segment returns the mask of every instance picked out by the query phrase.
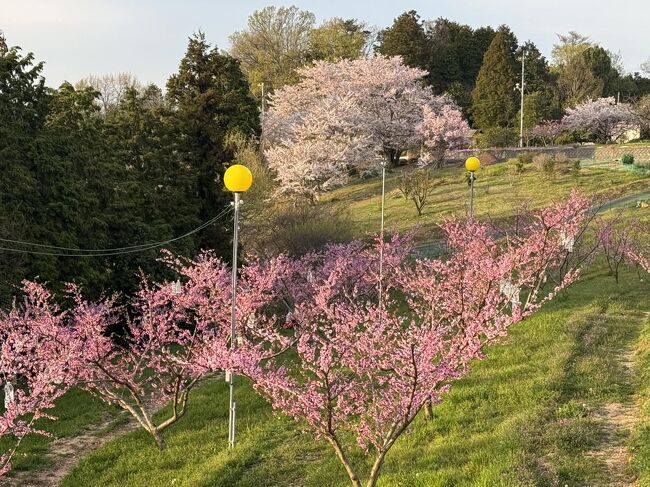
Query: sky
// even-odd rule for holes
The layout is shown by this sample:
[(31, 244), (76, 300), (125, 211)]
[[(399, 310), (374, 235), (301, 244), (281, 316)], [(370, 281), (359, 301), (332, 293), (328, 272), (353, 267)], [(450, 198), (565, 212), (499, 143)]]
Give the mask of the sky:
[(199, 29), (205, 32), (208, 41), (222, 49), (228, 49), (230, 33), (245, 28), (248, 14), (269, 5), (294, 5), (313, 12), (319, 22), (330, 17), (357, 18), (379, 28), (389, 26), (395, 17), (406, 10), (416, 10), (424, 20), (443, 17), (473, 26), (508, 24), (521, 42), (531, 39), (548, 58), (558, 34), (574, 30), (589, 37), (607, 49), (621, 54), (627, 71), (638, 71), (641, 63), (650, 57), (650, 31), (647, 27), (650, 10), (647, 0), (484, 0), (420, 0), (400, 1), (378, 0), (298, 0), (288, 3), (252, 0), (0, 0), (0, 26), (9, 44), (21, 46), (25, 52), (33, 52), (38, 61), (45, 61), (44, 73), (49, 86), (57, 86), (64, 80), (74, 82), (86, 76), (130, 71), (142, 82), (153, 82), (163, 87), (166, 80), (177, 68), (186, 46), (188, 36)]

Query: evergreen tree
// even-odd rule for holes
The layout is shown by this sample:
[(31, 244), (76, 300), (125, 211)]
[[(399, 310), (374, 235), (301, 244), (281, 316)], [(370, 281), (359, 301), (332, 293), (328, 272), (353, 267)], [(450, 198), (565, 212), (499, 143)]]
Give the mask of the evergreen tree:
[(422, 23), (419, 16), (416, 11), (412, 10), (402, 14), (394, 20), (392, 26), (380, 32), (378, 52), (387, 56), (401, 56), (407, 66), (426, 69), (428, 65), (429, 42)]
[[(34, 175), (32, 153), (34, 139), (40, 132), (45, 122), (48, 97), (42, 74), (43, 63), (35, 63), (33, 54), (22, 55), (19, 47), (9, 47), (4, 37), (0, 31), (0, 238), (27, 240), (33, 239), (35, 227), (33, 221), (37, 208), (36, 180)], [(14, 290), (12, 286), (25, 276), (30, 263), (28, 255), (0, 251), (0, 300), (6, 305)], [(9, 246), (3, 243), (2, 247)]]
[(611, 56), (609, 52), (596, 44), (586, 49), (583, 55), (586, 63), (595, 77), (601, 81), (603, 86), (603, 91), (602, 96), (607, 97), (611, 96), (616, 97), (621, 87), (621, 78), (619, 73), (613, 65)]
[[(108, 210), (110, 206), (112, 187), (102, 131), (103, 124), (96, 101), (98, 93), (90, 87), (78, 90), (68, 83), (63, 83), (58, 90), (52, 90), (47, 119), (42, 131), (34, 139), (33, 162), (33, 173), (37, 183), (38, 209), (33, 220), (36, 229), (32, 240), (43, 244), (73, 248), (100, 248), (108, 246), (111, 242), (107, 229)], [(52, 282), (76, 281), (93, 291), (101, 290), (105, 281), (106, 272), (100, 260), (87, 258), (76, 260), (72, 266), (69, 258), (41, 255), (34, 255), (30, 275)]]
[(482, 130), (495, 127), (503, 128), (512, 126), (514, 118), (518, 108), (515, 87), (517, 76), (514, 66), (516, 61), (508, 43), (506, 35), (502, 32), (497, 32), (489, 48), (485, 54), (483, 62), (477, 78), (476, 86), (472, 94), (472, 112), (475, 125)]
[[(259, 130), (259, 117), (257, 105), (250, 94), (248, 85), (236, 59), (213, 48), (206, 42), (204, 34), (199, 33), (190, 38), (186, 53), (180, 64), (179, 71), (167, 81), (167, 96), (172, 109), (171, 113), (179, 141), (178, 152), (181, 162), (194, 169), (197, 175), (197, 192), (200, 203), (199, 215), (202, 222), (214, 217), (230, 203), (231, 198), (223, 188), (222, 178), (225, 168), (233, 162), (233, 155), (224, 142), (230, 134), (237, 132), (247, 135), (257, 134)], [(220, 255), (227, 256), (231, 230), (230, 225), (222, 220), (204, 230), (200, 235), (199, 247), (215, 249)]]
[[(200, 224), (197, 190), (197, 172), (177, 156), (177, 131), (170, 110), (164, 105), (160, 89), (153, 84), (139, 92), (134, 89), (127, 90), (120, 104), (108, 114), (103, 138), (109, 143), (112, 172), (111, 179), (114, 190), (109, 212), (108, 228), (115, 247), (138, 243), (165, 241), (186, 233)], [(131, 291), (138, 285), (135, 272), (139, 269), (158, 278), (166, 268), (157, 262), (160, 248), (109, 258), (111, 287)], [(164, 247), (176, 253), (193, 257), (199, 249), (197, 236), (180, 240)]]

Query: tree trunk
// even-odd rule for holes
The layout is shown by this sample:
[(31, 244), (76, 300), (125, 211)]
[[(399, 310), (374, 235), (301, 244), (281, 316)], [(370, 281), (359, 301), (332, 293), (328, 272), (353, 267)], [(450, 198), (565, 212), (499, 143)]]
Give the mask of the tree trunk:
[(424, 406), (425, 417), (428, 421), (433, 419), (433, 408), (431, 399), (429, 398), (426, 402)]
[(356, 473), (349, 462), (338, 441), (335, 437), (330, 436), (326, 436), (326, 437), (334, 449), (338, 458), (343, 465), (351, 481), (352, 487), (362, 487), (361, 481), (359, 479)]
[(377, 457), (372, 467), (370, 475), (366, 484), (366, 487), (375, 487), (379, 477), (380, 471), (384, 461), (386, 451), (381, 451)]
[(154, 439), (159, 450), (159, 451), (163, 451), (165, 448), (165, 442), (163, 437), (161, 433), (156, 429), (154, 429), (151, 433)]

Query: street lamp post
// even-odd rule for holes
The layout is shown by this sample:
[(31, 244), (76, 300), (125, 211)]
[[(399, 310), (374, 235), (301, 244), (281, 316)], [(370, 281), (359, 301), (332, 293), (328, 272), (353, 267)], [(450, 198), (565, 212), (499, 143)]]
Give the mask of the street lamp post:
[(476, 157), (473, 156), (468, 158), (465, 162), (465, 169), (469, 172), (470, 177), (469, 182), (470, 191), (469, 200), (469, 218), (473, 218), (474, 214), (474, 189), (475, 173), (480, 167), (480, 160)]
[[(249, 169), (242, 165), (236, 164), (227, 169), (224, 175), (224, 183), (228, 191), (234, 193), (234, 215), (233, 238), (232, 263), (231, 286), (231, 325), (230, 348), (233, 351), (236, 347), (236, 312), (237, 278), (238, 244), (239, 222), (239, 209), (241, 202), (240, 195), (248, 190), (252, 183), (252, 175)], [(234, 384), (235, 374), (231, 369), (226, 372), (226, 379), (229, 384), (229, 429), (228, 440), (229, 448), (233, 448), (235, 443), (236, 404), (234, 400)]]
[(519, 147), (524, 147), (523, 125), (524, 127), (524, 106), (525, 84), (525, 60), (526, 52), (525, 48), (522, 52), (521, 61), (521, 83), (518, 83), (516, 87), (520, 92), (520, 132)]
[[(385, 159), (382, 159), (381, 166), (381, 209), (380, 232), (379, 276), (378, 289), (378, 301), (380, 308), (380, 313), (381, 313), (382, 300), (383, 296), (383, 259), (384, 237), (384, 225), (385, 203), (385, 191), (386, 169), (386, 163)], [(382, 315), (380, 314), (380, 321)]]

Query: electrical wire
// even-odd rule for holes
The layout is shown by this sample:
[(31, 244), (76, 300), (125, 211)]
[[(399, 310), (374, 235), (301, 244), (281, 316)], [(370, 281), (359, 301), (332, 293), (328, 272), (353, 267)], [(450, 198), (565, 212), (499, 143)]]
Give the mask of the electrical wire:
[(98, 257), (128, 254), (146, 251), (166, 245), (188, 237), (198, 232), (211, 225), (223, 217), (231, 211), (233, 207), (226, 207), (221, 213), (204, 223), (186, 233), (168, 240), (130, 246), (99, 249), (84, 249), (55, 246), (24, 241), (0, 238), (0, 242), (11, 243), (26, 246), (34, 246), (45, 250), (36, 250), (22, 249), (0, 246), (0, 251), (5, 251), (17, 253), (24, 253), (36, 255), (45, 255), (63, 257)]

